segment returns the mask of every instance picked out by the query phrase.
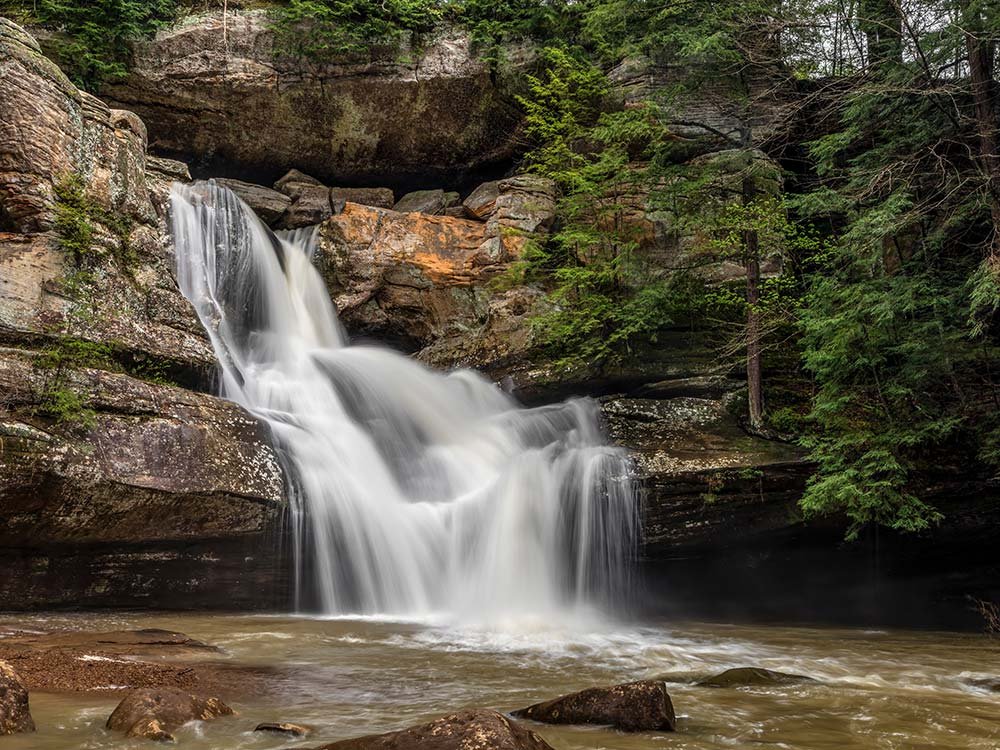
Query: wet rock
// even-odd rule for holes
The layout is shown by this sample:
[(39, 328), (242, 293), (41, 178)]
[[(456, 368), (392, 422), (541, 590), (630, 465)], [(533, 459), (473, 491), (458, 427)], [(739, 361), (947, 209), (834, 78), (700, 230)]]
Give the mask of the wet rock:
[(381, 208), (392, 208), (396, 202), (393, 191), (388, 188), (336, 188), (331, 188), (331, 198), (349, 203), (355, 203), (367, 206)]
[(779, 686), (815, 682), (812, 678), (800, 675), (778, 672), (761, 668), (744, 667), (746, 668), (733, 668), (707, 679), (697, 682), (697, 686), (708, 687), (732, 688), (739, 687), (758, 687)]
[(16, 663), (23, 683), (27, 689), (51, 692), (98, 692), (105, 695), (110, 690), (124, 690), (134, 688), (175, 688), (202, 693), (220, 694), (229, 697), (267, 694), (281, 677), (275, 670), (222, 661), (219, 649), (177, 632), (147, 629), (135, 631), (12, 634), (0, 639), (0, 659)]
[(640, 681), (610, 687), (592, 688), (534, 705), (514, 712), (514, 716), (552, 724), (586, 724), (609, 725), (624, 731), (674, 731), (676, 722), (674, 710), (663, 681)]
[[(218, 11), (191, 16), (137, 44), (128, 77), (105, 86), (101, 96), (136, 112), (150, 125), (150, 137), (164, 153), (212, 158), (269, 171), (297, 165), (327, 180), (375, 184), (408, 177), (450, 179), (506, 161), (517, 153), (520, 115), (512, 98), (503, 93), (504, 84), (476, 51), (467, 31), (456, 28), (422, 36), (419, 45), (397, 50), (389, 57), (321, 63), (279, 53), (265, 11), (237, 11), (230, 5), (228, 14)], [(531, 55), (512, 47), (504, 54), (512, 68), (525, 68)]]
[(262, 723), (257, 725), (254, 730), (256, 732), (265, 732), (277, 734), (282, 734), (290, 736), (301, 737), (307, 735), (312, 731), (308, 728), (300, 725), (284, 722), (279, 723)]
[(437, 189), (435, 190), (423, 190), (407, 193), (393, 206), (393, 210), (403, 213), (415, 212), (436, 215), (443, 213), (448, 203), (444, 190)]
[(354, 738), (324, 745), (315, 750), (552, 750), (550, 745), (534, 732), (496, 712), (482, 709), (457, 712), (430, 722), (395, 732)]
[(8, 662), (0, 660), (0, 735), (8, 735), (35, 732), (35, 725), (30, 713), (28, 692), (18, 674)]
[(203, 698), (175, 688), (144, 688), (131, 691), (123, 698), (106, 723), (108, 729), (124, 732), (127, 737), (140, 737), (163, 741), (173, 741), (172, 732), (187, 722), (197, 720), (208, 720), (234, 714), (234, 710), (215, 697)]
[(265, 224), (272, 225), (278, 221), (292, 204), (291, 198), (284, 194), (266, 187), (233, 179), (223, 178), (216, 178), (215, 182), (231, 190), (253, 210)]

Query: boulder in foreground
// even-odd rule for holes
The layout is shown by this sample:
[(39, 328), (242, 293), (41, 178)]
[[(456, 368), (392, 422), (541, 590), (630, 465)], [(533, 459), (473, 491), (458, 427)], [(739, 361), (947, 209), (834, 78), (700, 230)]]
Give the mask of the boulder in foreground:
[(428, 723), (389, 733), (360, 737), (327, 744), (316, 750), (552, 750), (551, 746), (535, 733), (502, 715), (492, 710), (465, 710), (436, 719)]
[(35, 724), (30, 714), (28, 692), (18, 675), (8, 662), (0, 661), (0, 736), (31, 732), (35, 732)]
[(674, 731), (676, 724), (674, 709), (663, 682), (648, 680), (607, 687), (592, 688), (533, 705), (515, 712), (514, 716), (552, 724), (585, 724), (608, 725), (624, 731)]
[(811, 678), (800, 675), (773, 671), (760, 668), (745, 667), (730, 669), (712, 677), (697, 683), (698, 686), (711, 687), (756, 687), (777, 686), (811, 682), (815, 681)]
[(203, 698), (175, 688), (143, 688), (129, 692), (110, 716), (106, 725), (108, 729), (126, 732), (126, 737), (140, 737), (163, 741), (174, 741), (170, 733), (189, 721), (206, 720), (235, 714), (230, 707), (217, 698)]

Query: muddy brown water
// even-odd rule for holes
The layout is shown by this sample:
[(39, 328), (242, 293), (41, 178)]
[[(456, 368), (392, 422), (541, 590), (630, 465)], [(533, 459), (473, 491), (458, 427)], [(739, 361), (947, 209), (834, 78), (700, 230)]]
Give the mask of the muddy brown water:
[[(404, 727), (459, 708), (480, 706), (508, 710), (588, 686), (665, 676), (679, 719), (678, 732), (627, 735), (601, 728), (533, 726), (556, 750), (603, 748), (622, 750), (748, 748), (828, 749), (991, 749), (1000, 747), (1000, 694), (970, 684), (979, 679), (1000, 676), (1000, 642), (977, 635), (815, 628), (676, 623), (642, 626), (591, 624), (564, 627), (528, 622), (509, 623), (502, 629), (460, 627), (424, 622), (253, 616), (104, 614), (0, 616), (0, 636), (16, 631), (105, 630), (154, 627), (179, 631), (221, 647), (227, 662), (282, 667), (271, 693), (232, 701), (240, 716), (188, 725), (176, 732), (180, 747), (201, 750), (307, 748), (328, 741)], [(148, 741), (127, 740), (103, 727), (120, 696), (110, 685), (96, 695), (32, 693), (31, 708), (39, 729), (36, 735), (2, 738), (2, 750), (148, 749)], [(811, 676), (819, 682), (763, 688), (710, 688), (693, 685), (694, 680), (737, 666), (756, 666)], [(315, 726), (314, 735), (300, 740), (250, 732), (257, 722), (288, 721)]]

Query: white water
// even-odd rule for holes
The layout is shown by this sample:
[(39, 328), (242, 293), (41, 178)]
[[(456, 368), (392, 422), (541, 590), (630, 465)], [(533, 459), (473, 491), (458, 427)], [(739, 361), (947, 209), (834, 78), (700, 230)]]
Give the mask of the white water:
[(180, 288), (194, 306), (213, 343), (222, 370), (222, 393), (268, 423), (292, 483), (296, 557), (302, 595), (327, 613), (446, 614), (477, 621), (552, 615), (567, 608), (605, 604), (627, 591), (637, 527), (636, 493), (626, 455), (605, 445), (598, 425), (596, 404), (587, 399), (527, 410), (473, 371), (439, 374), (389, 349), (349, 345), (322, 280), (311, 263), (313, 232), (276, 238), (234, 194), (209, 182), (172, 189), (172, 221)]

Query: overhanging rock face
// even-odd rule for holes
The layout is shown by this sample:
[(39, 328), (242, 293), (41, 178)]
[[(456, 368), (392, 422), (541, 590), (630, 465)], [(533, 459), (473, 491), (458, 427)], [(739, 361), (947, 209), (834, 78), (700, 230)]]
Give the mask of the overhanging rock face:
[[(280, 54), (264, 12), (232, 12), (227, 15), (212, 13), (189, 18), (137, 48), (134, 66), (125, 82), (108, 86), (101, 94), (113, 104), (137, 112), (150, 126), (150, 145), (155, 151), (229, 162), (247, 169), (282, 173), (293, 166), (330, 181), (384, 182), (454, 180), (505, 161), (515, 154), (519, 115), (473, 50), (467, 33), (448, 30), (422, 43), (420, 50), (402, 50), (392, 59), (359, 64), (322, 64)], [(511, 50), (514, 64), (521, 53)]]

